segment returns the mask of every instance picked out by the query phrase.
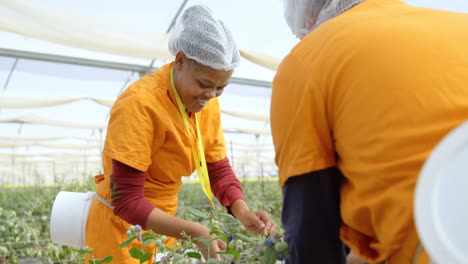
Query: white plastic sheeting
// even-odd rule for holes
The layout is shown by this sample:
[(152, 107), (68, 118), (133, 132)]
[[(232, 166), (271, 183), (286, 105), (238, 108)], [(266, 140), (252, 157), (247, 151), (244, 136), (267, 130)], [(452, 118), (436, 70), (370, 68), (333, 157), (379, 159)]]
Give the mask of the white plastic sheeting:
[(102, 130), (106, 128), (106, 125), (98, 123), (80, 123), (71, 121), (67, 121), (55, 120), (50, 119), (34, 115), (24, 115), (26, 116), (10, 117), (1, 117), (0, 122), (20, 123), (29, 124), (36, 124), (52, 126), (66, 127), (71, 128), (94, 129)]
[[(134, 32), (120, 33), (119, 35), (119, 30), (108, 26), (91, 24), (86, 22), (87, 20), (73, 14), (62, 14), (51, 12), (42, 6), (35, 5), (29, 1), (19, 0), (0, 0), (0, 4), (4, 7), (4, 11), (0, 18), (0, 29), (11, 32), (64, 45), (126, 56), (133, 57), (137, 57), (150, 59), (154, 58), (168, 60), (174, 58), (167, 49), (168, 35), (162, 33), (158, 34), (147, 34), (139, 35)], [(259, 53), (243, 51), (241, 54), (244, 58), (264, 67), (275, 70), (279, 64), (280, 58), (276, 58), (271, 55), (264, 55)]]
[(0, 148), (9, 148), (20, 147), (31, 146), (31, 145), (43, 147), (47, 148), (62, 149), (73, 149), (77, 150), (92, 149), (99, 149), (101, 145), (95, 144), (70, 144), (72, 143), (64, 144), (51, 143), (31, 142), (0, 142)]
[(240, 50), (240, 53), (242, 57), (250, 61), (267, 68), (272, 70), (276, 70), (280, 64), (281, 60), (280, 58), (265, 54), (258, 53), (246, 51), (247, 50)]
[(68, 137), (61, 136), (53, 137), (35, 137), (19, 135), (12, 135), (10, 136), (0, 135), (0, 142), (3, 141), (8, 141), (19, 142), (17, 141), (24, 142), (36, 142), (53, 141), (70, 139), (74, 139), (83, 141), (92, 142), (99, 142), (99, 139), (94, 138), (90, 137), (78, 137), (74, 136)]
[(17, 0), (0, 0), (0, 4), (6, 9), (0, 17), (0, 29), (31, 37), (45, 40), (69, 46), (122, 55), (133, 57), (169, 59), (173, 57), (169, 52), (167, 48), (167, 41), (166, 37), (163, 33), (159, 37), (152, 35), (140, 35), (118, 34), (119, 30), (101, 25), (100, 26), (90, 23), (76, 15), (51, 12), (46, 8), (39, 5), (35, 5), (29, 1)]
[[(4, 96), (0, 96), (0, 108), (32, 108), (45, 107), (56, 106), (71, 103), (82, 100), (90, 100), (102, 105), (111, 107), (115, 101), (112, 99), (95, 98), (87, 97), (63, 98), (36, 98), (20, 97)], [(250, 120), (263, 121), (269, 122), (269, 116), (260, 114), (237, 111), (231, 110), (221, 109), (221, 112), (229, 115)], [(65, 121), (64, 124), (68, 124)]]
[(105, 106), (112, 106), (115, 100), (113, 99), (100, 98), (84, 97), (57, 98), (51, 97), (44, 98), (36, 97), (14, 96), (0, 96), (0, 108), (31, 108), (48, 107), (62, 105), (71, 103), (76, 102), (82, 100), (89, 100)]

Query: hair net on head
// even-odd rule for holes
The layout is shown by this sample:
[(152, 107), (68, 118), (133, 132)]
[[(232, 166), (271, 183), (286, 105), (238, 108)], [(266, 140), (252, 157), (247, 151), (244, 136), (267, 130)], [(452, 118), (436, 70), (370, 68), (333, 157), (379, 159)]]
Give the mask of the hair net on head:
[(212, 12), (207, 7), (200, 5), (197, 5), (187, 8), (176, 24), (170, 37), (169, 42), (169, 50), (174, 56), (181, 50), (189, 58), (203, 65), (208, 66), (214, 69), (227, 71), (232, 70), (239, 65), (240, 59), (240, 55), (231, 33), (224, 23), (214, 17)]
[(294, 34), (301, 39), (324, 22), (338, 15), (364, 0), (283, 0), (284, 10), (284, 15), (288, 25)]

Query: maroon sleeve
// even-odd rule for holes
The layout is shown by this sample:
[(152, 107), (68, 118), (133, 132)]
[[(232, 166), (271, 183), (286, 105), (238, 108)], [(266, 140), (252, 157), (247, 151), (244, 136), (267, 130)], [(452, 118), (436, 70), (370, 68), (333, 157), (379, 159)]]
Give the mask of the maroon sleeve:
[(139, 224), (144, 230), (146, 227), (146, 223), (149, 216), (155, 207), (154, 205), (144, 198), (144, 184), (146, 179), (146, 175), (145, 173), (118, 161), (113, 159), (112, 162), (111, 189), (111, 202), (114, 207), (114, 214), (120, 217), (124, 220), (133, 225)]
[(220, 161), (211, 163), (207, 163), (207, 166), (211, 185), (212, 191), (215, 196), (221, 204), (225, 207), (229, 208), (235, 200), (240, 199), (244, 199), (241, 185), (234, 173), (229, 162), (229, 160), (227, 157)]

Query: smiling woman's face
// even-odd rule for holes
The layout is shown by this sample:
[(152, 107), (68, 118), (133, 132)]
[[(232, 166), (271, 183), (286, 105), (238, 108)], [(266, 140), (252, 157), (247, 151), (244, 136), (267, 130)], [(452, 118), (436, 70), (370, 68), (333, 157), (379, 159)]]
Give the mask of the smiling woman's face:
[(174, 70), (174, 83), (181, 99), (189, 112), (200, 112), (210, 99), (220, 96), (231, 78), (233, 71), (216, 70), (207, 66), (202, 65), (186, 57), (184, 53), (180, 52), (176, 55)]

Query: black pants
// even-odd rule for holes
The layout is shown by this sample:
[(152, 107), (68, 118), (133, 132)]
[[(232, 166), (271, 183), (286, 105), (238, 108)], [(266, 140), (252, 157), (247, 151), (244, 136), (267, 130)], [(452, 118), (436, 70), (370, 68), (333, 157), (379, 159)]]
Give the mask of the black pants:
[(341, 222), (339, 207), (340, 202), (339, 191), (339, 186), (342, 175), (336, 167), (314, 172), (290, 178), (286, 183), (283, 189), (283, 197), (282, 222), (285, 229), (285, 240), (288, 244), (289, 257), (286, 263), (295, 264), (307, 264), (311, 263), (326, 264), (346, 264), (346, 254), (344, 245), (340, 239), (339, 233), (339, 229)]

